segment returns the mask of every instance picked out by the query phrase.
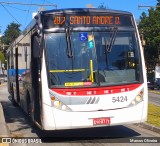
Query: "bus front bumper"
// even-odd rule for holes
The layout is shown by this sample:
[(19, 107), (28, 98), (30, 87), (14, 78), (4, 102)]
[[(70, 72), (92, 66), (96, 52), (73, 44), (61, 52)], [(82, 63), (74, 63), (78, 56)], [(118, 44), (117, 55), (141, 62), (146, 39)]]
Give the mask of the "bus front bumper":
[(116, 125), (129, 124), (134, 123), (138, 123), (146, 121), (147, 117), (147, 112), (143, 107), (144, 102), (142, 102), (137, 105), (132, 107), (119, 109), (113, 110), (102, 111), (84, 112), (69, 112), (56, 109), (45, 104), (43, 104), (43, 115), (42, 126), (44, 130), (49, 130), (68, 129), (87, 128), (96, 127), (109, 126)]

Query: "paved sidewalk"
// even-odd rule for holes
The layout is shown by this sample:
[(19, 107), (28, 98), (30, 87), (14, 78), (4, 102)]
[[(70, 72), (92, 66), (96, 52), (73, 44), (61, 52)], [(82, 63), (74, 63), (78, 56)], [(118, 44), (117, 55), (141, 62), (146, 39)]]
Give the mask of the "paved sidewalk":
[[(10, 135), (9, 136), (9, 131), (8, 131), (4, 117), (3, 109), (0, 101), (0, 137), (9, 137)], [(3, 143), (0, 143), (0, 146), (9, 146), (9, 144), (5, 143), (7, 144)]]
[(0, 137), (4, 136), (2, 137), (8, 137), (9, 135), (9, 131), (8, 131), (4, 117), (3, 109), (1, 103), (0, 104)]

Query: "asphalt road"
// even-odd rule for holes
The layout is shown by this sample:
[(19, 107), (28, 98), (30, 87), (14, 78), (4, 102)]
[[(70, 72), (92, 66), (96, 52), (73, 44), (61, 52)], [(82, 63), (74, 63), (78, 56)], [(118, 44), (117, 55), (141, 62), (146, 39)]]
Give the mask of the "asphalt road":
[[(149, 94), (149, 102), (154, 104), (160, 106), (160, 94), (157, 94), (153, 93), (157, 91), (150, 91)], [(159, 90), (158, 92), (160, 92)]]
[[(131, 145), (134, 143), (128, 143), (132, 140), (136, 140), (138, 139), (143, 140), (149, 137), (149, 139), (156, 139), (156, 137), (160, 137), (160, 135), (154, 132), (138, 127), (134, 125), (124, 125), (116, 126), (101, 128), (87, 129), (69, 130), (51, 131), (47, 132), (39, 130), (28, 118), (25, 114), (21, 109), (20, 107), (14, 107), (11, 103), (9, 99), (9, 94), (8, 94), (6, 85), (2, 85), (4, 86), (0, 86), (0, 101), (2, 104), (5, 116), (6, 123), (12, 137), (32, 137), (41, 138), (42, 142), (44, 142), (40, 145), (68, 145), (66, 146), (73, 145), (80, 145), (87, 146), (94, 145), (98, 146), (102, 145), (104, 146), (113, 145), (111, 146), (117, 145), (121, 145), (128, 146), (126, 145)], [(159, 146), (159, 143), (152, 143), (152, 145), (157, 146)], [(140, 143), (136, 143), (136, 145), (143, 145)], [(146, 143), (144, 144), (150, 146), (150, 143)], [(17, 144), (11, 144), (11, 146), (13, 145), (17, 146)], [(23, 145), (29, 145), (27, 144), (20, 144)]]

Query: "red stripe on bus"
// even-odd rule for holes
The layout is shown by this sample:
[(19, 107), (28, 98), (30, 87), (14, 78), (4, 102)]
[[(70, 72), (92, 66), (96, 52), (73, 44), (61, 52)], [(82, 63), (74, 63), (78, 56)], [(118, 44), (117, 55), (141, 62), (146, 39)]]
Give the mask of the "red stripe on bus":
[(116, 86), (105, 87), (85, 88), (66, 88), (68, 89), (64, 88), (58, 89), (52, 88), (51, 90), (59, 94), (64, 95), (74, 96), (77, 95), (75, 96), (79, 95), (77, 96), (88, 95), (97, 95), (112, 94), (126, 92), (134, 90), (140, 86), (142, 85), (140, 84), (132, 84), (128, 85), (124, 85)]

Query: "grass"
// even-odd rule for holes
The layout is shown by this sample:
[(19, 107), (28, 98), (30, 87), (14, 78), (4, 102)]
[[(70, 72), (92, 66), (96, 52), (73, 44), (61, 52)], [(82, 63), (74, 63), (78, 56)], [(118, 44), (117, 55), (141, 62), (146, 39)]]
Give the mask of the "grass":
[(153, 104), (149, 103), (148, 106), (148, 116), (147, 123), (151, 124), (157, 127), (160, 127), (160, 106), (157, 106)]

